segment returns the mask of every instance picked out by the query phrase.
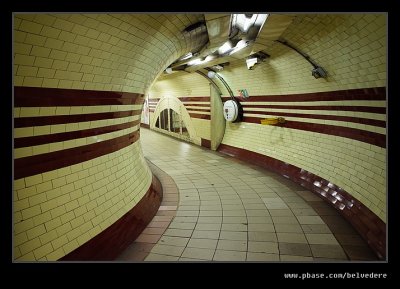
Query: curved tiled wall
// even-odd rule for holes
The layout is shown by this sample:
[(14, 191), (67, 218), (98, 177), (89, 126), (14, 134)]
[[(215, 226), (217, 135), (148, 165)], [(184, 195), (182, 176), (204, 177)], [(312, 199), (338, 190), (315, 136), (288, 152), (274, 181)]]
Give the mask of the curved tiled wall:
[[(304, 14), (296, 16), (293, 22), (282, 35), (284, 39), (308, 55), (318, 64), (328, 71), (328, 79), (315, 79), (311, 74), (312, 66), (300, 55), (279, 43), (272, 43), (266, 51), (271, 57), (259, 64), (252, 70), (248, 70), (244, 60), (233, 62), (220, 72), (237, 97), (239, 89), (247, 89), (251, 98), (241, 100), (244, 110), (244, 121), (240, 123), (227, 123), (220, 150), (250, 160), (258, 160), (258, 164), (274, 169), (320, 194), (324, 190), (329, 200), (339, 192), (338, 198), (343, 197), (343, 202), (354, 200), (354, 209), (344, 212), (353, 224), (381, 257), (385, 255), (386, 231), (386, 30), (386, 16), (382, 14), (356, 14), (310, 15)], [(260, 125), (262, 118), (284, 116), (287, 122), (279, 126)], [(175, 92), (179, 82), (167, 86), (163, 80), (162, 85), (155, 84), (158, 96), (171, 86)], [(175, 94), (184, 97), (187, 89), (183, 89)], [(341, 202), (337, 199), (338, 209)], [(197, 76), (193, 76), (192, 84)], [(203, 89), (209, 88), (203, 84)]]
[(58, 260), (93, 239), (134, 209), (151, 188), (152, 175), (141, 154), (139, 124), (144, 94), (157, 75), (174, 60), (192, 49), (201, 40), (181, 33), (186, 27), (202, 19), (201, 15), (78, 14), (16, 14), (14, 18), (14, 245), (14, 259), (19, 260)]
[[(58, 260), (104, 231), (135, 206), (148, 191), (152, 180), (151, 174), (141, 155), (137, 120), (143, 103), (143, 96), (154, 80), (169, 64), (198, 44), (196, 38), (182, 34), (184, 28), (203, 19), (200, 15), (77, 14), (29, 15), (16, 14), (14, 18), (14, 135), (15, 139), (14, 204), (14, 257), (18, 260)], [(227, 125), (223, 141), (224, 145), (257, 153), (300, 168), (333, 183), (354, 197), (385, 222), (386, 208), (385, 115), (386, 99), (386, 16), (376, 14), (297, 15), (282, 37), (306, 53), (329, 72), (328, 79), (314, 79), (311, 75), (311, 66), (299, 55), (277, 42), (267, 48), (271, 58), (248, 71), (243, 60), (233, 63), (220, 73), (235, 92), (246, 87), (251, 97), (245, 105), (245, 123)], [(187, 73), (187, 80), (193, 80), (192, 89), (181, 89), (182, 82), (174, 84), (174, 93), (191, 111), (191, 118), (200, 130), (209, 127), (209, 98), (209, 88), (206, 81), (195, 87), (201, 76)], [(262, 126), (258, 122), (261, 117), (282, 115), (288, 119), (287, 127)], [(158, 90), (162, 94), (170, 89), (167, 85)], [(199, 134), (210, 136), (208, 128)], [(297, 101), (300, 94), (302, 103)]]
[[(240, 62), (230, 65), (221, 73), (234, 91), (246, 88), (251, 97), (243, 102), (245, 120), (243, 124), (232, 124), (227, 126), (223, 143), (266, 155), (307, 170), (336, 184), (358, 199), (383, 220), (386, 221), (386, 46), (386, 15), (372, 14), (338, 15), (298, 15), (281, 37), (306, 53), (329, 73), (328, 79), (316, 79), (311, 76), (311, 65), (297, 53), (276, 42), (270, 49), (271, 58), (250, 71)], [(259, 121), (263, 118), (283, 116), (288, 122), (281, 128), (261, 125)]]

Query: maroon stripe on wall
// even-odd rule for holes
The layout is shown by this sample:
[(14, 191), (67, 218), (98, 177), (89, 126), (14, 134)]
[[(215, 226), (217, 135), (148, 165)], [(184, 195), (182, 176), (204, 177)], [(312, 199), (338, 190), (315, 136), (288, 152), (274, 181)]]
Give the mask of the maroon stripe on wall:
[(54, 152), (21, 158), (14, 160), (14, 179), (18, 179), (53, 170), (83, 162), (104, 155), (117, 151), (136, 142), (140, 136), (139, 130), (136, 132), (109, 140), (87, 145)]
[(211, 141), (207, 139), (201, 138), (201, 146), (204, 147), (211, 149)]
[[(368, 131), (352, 128), (330, 125), (318, 124), (302, 122), (292, 121), (287, 121), (283, 124), (278, 124), (274, 126), (277, 126), (300, 130), (309, 131), (331, 135), (333, 135), (352, 139), (364, 142), (384, 148), (386, 148), (386, 135)], [(253, 117), (244, 117), (243, 122), (255, 123), (260, 124), (261, 119)]]
[(119, 118), (127, 117), (141, 114), (141, 110), (131, 110), (129, 111), (110, 112), (102, 113), (85, 114), (67, 115), (45, 116), (32, 117), (28, 117), (14, 118), (14, 127), (17, 128), (25, 127), (38, 126), (50, 125), (71, 123), (91, 121), (108, 119)]
[(209, 109), (210, 108), (210, 104), (191, 104), (183, 103), (185, 107), (186, 106), (190, 106), (201, 107), (207, 108)]
[(87, 106), (110, 105), (123, 105), (142, 104), (144, 100), (143, 94), (122, 92), (102, 91), (52, 88), (46, 88), (28, 87), (14, 86), (14, 107), (41, 107), (64, 106)]
[(246, 107), (244, 107), (244, 113), (258, 114), (267, 115), (286, 116), (290, 116), (304, 118), (319, 119), (330, 120), (334, 120), (338, 121), (358, 123), (375, 126), (382, 127), (386, 127), (386, 121), (371, 119), (355, 117), (344, 116), (330, 115), (322, 115), (310, 114), (294, 113), (280, 112), (258, 111), (252, 111), (246, 110)]
[(210, 108), (187, 108), (185, 107), (188, 112), (193, 111), (201, 111), (210, 112)]
[(69, 132), (52, 134), (36, 136), (28, 137), (14, 138), (14, 148), (26, 147), (51, 143), (64, 141), (81, 138), (99, 135), (102, 134), (109, 133), (132, 127), (140, 123), (140, 119), (135, 121), (129, 122), (121, 124), (83, 130), (73, 131)]
[(178, 97), (178, 98), (181, 102), (188, 101), (198, 101), (205, 102), (210, 101), (210, 97)]
[(162, 197), (162, 187), (160, 181), (153, 175), (152, 183), (146, 194), (143, 197), (133, 208), (118, 220), (106, 229), (79, 247), (63, 257), (58, 260), (60, 261), (109, 261), (113, 260), (139, 236), (156, 214), (161, 203)]
[(193, 118), (204, 119), (210, 120), (210, 115), (205, 115), (201, 114), (191, 113), (189, 111), (189, 115)]
[(382, 114), (386, 114), (386, 107), (380, 107), (358, 106), (312, 106), (290, 105), (256, 105), (250, 104), (252, 105), (247, 105), (243, 106), (244, 109), (249, 108), (261, 108), (284, 109), (307, 110), (323, 110), (344, 111), (349, 111), (362, 112)]
[(140, 124), (141, 129), (142, 127), (145, 128), (150, 129), (150, 125), (149, 124), (141, 123)]
[[(235, 157), (246, 162), (248, 162), (276, 172), (286, 177), (315, 193), (329, 203), (336, 209), (347, 219), (360, 234), (364, 238), (380, 259), (386, 258), (386, 226), (384, 222), (364, 205), (350, 194), (339, 187), (318, 176), (293, 165), (284, 162), (264, 155), (227, 145), (221, 144), (218, 149), (219, 152)], [(314, 183), (320, 184), (320, 186), (314, 185)]]
[[(376, 87), (374, 88), (353, 89), (324, 92), (307, 93), (301, 94), (279, 95), (251, 96), (247, 99), (237, 98), (244, 102), (300, 102), (313, 101), (330, 101), (353, 100), (386, 100), (386, 87)], [(231, 97), (223, 97), (223, 100), (229, 100)]]

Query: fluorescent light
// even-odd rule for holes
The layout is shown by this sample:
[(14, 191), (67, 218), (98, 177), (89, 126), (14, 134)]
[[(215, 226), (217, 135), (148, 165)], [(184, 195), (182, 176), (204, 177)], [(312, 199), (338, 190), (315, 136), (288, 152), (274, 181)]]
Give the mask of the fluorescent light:
[(210, 61), (211, 60), (215, 58), (211, 55), (209, 55), (204, 59), (203, 63), (206, 62)]
[(196, 58), (198, 59), (195, 59), (191, 61), (190, 61), (186, 64), (191, 65), (197, 65), (203, 62), (202, 61), (200, 58)]
[(247, 46), (247, 42), (244, 40), (240, 40), (235, 47), (235, 49), (238, 49), (239, 50)]
[(193, 57), (193, 54), (190, 52), (188, 53), (182, 57), (181, 58), (180, 60), (185, 60), (190, 58)]
[(258, 14), (251, 14), (253, 15), (249, 18), (247, 18), (245, 14), (233, 14), (233, 25), (239, 28), (242, 32), (246, 33), (251, 26), (255, 24), (254, 23), (256, 19)]
[(250, 71), (253, 67), (258, 61), (257, 57), (253, 58), (246, 59), (246, 60), (247, 67)]
[(253, 14), (251, 18), (249, 18), (245, 17), (243, 27), (243, 31), (246, 32), (247, 32), (249, 28), (253, 25), (254, 25), (255, 21), (257, 17), (257, 14)]
[(213, 67), (219, 71), (223, 70), (224, 67), (221, 65), (216, 65)]
[(240, 40), (236, 45), (234, 49), (228, 54), (231, 55), (246, 47), (247, 47), (248, 44), (249, 43), (244, 40)]
[(209, 61), (215, 58), (213, 57), (215, 56), (209, 55), (208, 56), (202, 59), (203, 58), (198, 58), (188, 62), (187, 64), (190, 65), (198, 65)]
[(260, 30), (261, 28), (264, 24), (269, 14), (257, 14), (257, 19), (256, 17), (255, 24), (256, 26), (260, 26)]
[(240, 29), (243, 33), (247, 33), (250, 27), (255, 26), (253, 25), (261, 27), (264, 23), (268, 16), (268, 14), (252, 14), (252, 16), (248, 18), (247, 16), (246, 18), (246, 14), (233, 14), (232, 21), (232, 25)]
[(209, 79), (210, 77), (211, 79), (215, 77), (216, 73), (213, 71), (208, 71), (207, 76), (208, 74)]
[(232, 47), (232, 45), (230, 41), (225, 42), (218, 50), (219, 55), (220, 54), (224, 54), (229, 51)]
[(257, 63), (257, 58), (249, 58), (251, 59), (246, 59), (246, 63), (250, 66), (255, 65), (253, 64)]

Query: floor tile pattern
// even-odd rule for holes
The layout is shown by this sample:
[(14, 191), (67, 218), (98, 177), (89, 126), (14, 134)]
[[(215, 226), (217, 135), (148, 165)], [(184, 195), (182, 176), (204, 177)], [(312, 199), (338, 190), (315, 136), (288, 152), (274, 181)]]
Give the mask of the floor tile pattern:
[(145, 129), (141, 129), (141, 139), (143, 152), (153, 172), (161, 181), (164, 191), (164, 199), (157, 214), (149, 225), (131, 246), (126, 249), (117, 259), (121, 261), (236, 261), (272, 262), (277, 261), (297, 261), (338, 262), (353, 260), (378, 260), (365, 242), (346, 220), (341, 217), (338, 212), (317, 196), (280, 175), (221, 154)]

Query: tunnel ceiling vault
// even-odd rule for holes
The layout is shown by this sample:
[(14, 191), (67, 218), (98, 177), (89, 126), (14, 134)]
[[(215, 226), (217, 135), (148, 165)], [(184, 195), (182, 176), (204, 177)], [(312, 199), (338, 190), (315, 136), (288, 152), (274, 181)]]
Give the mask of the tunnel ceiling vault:
[(14, 84), (18, 86), (44, 87), (70, 89), (117, 91), (140, 93), (145, 93), (155, 79), (174, 61), (188, 52), (199, 50), (208, 41), (208, 37), (205, 26), (198, 34), (198, 29), (191, 31), (184, 30), (198, 23), (205, 23), (204, 14), (135, 14), (131, 13), (111, 14), (102, 13), (86, 14), (67, 13), (59, 14), (25, 14), (17, 13), (15, 17), (14, 33), (15, 53), (15, 64), (16, 66)]
[[(208, 35), (208, 40), (200, 50), (192, 50), (189, 54), (183, 55), (170, 65), (165, 73), (172, 73), (179, 71), (194, 72), (206, 68), (212, 68), (218, 66), (223, 66), (229, 63), (245, 59), (252, 55), (260, 52), (267, 53), (267, 51), (284, 32), (294, 19), (296, 15), (272, 14), (204, 14), (205, 23), (203, 27), (206, 27)], [(233, 20), (236, 15), (246, 15), (247, 19), (255, 19), (255, 17), (268, 16), (258, 27), (255, 21), (246, 31), (239, 30)], [(228, 52), (224, 51), (228, 48)]]

